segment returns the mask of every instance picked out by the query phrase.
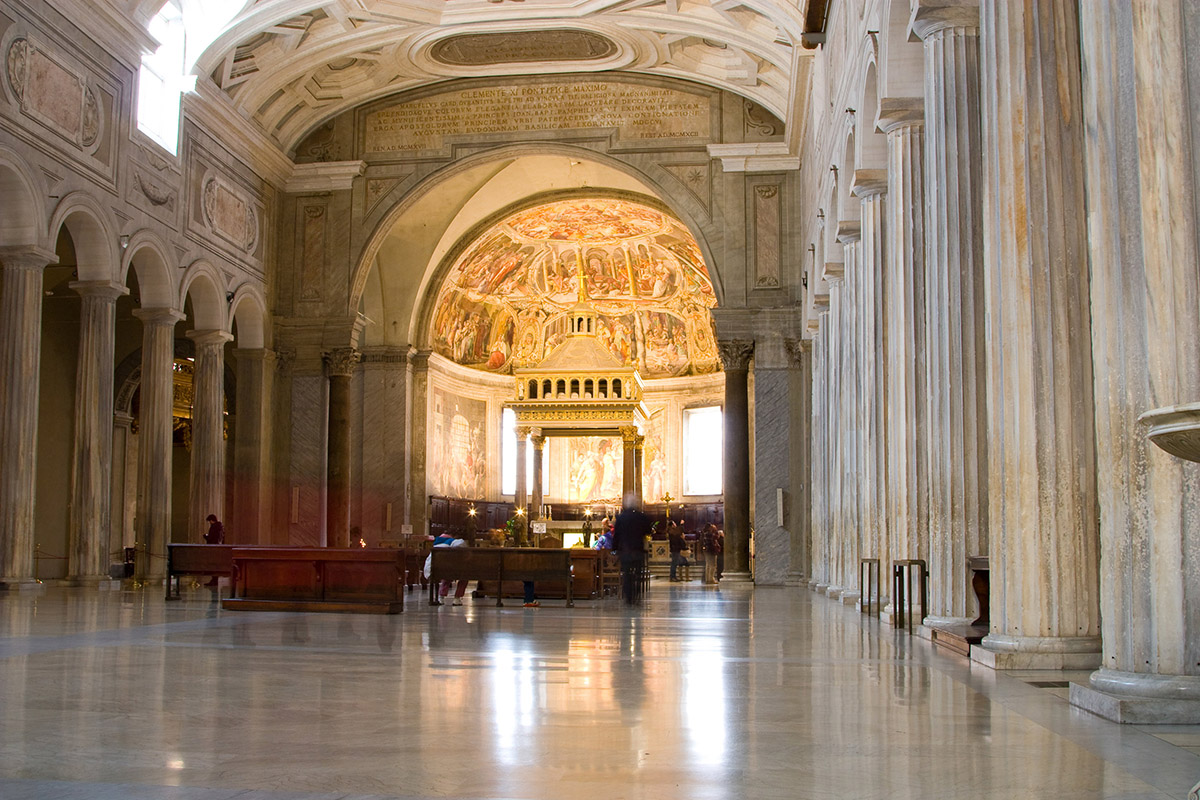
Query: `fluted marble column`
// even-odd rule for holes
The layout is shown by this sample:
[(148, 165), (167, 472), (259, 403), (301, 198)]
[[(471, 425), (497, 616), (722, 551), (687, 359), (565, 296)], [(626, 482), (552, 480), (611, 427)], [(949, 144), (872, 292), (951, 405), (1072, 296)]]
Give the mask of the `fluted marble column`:
[(81, 295), (80, 343), (77, 367), (74, 454), (68, 566), (68, 578), (74, 581), (93, 582), (107, 579), (110, 551), (113, 445), (115, 309), (117, 298), (128, 292), (124, 286), (106, 281), (72, 283), (71, 288)]
[(842, 577), (842, 559), (843, 513), (844, 453), (842, 432), (843, 362), (844, 335), (842, 317), (845, 284), (844, 273), (830, 273), (829, 288), (829, 313), (825, 315), (827, 339), (826, 354), (826, 416), (825, 455), (827, 466), (826, 497), (827, 501), (826, 570), (825, 595), (839, 598), (843, 588)]
[(988, 496), (984, 330), (984, 286), (981, 183), (982, 161), (978, 3), (966, 2), (950, 6), (920, 4), (912, 26), (924, 42), (925, 73), (926, 259), (927, 326), (926, 330), (929, 503), (928, 507), (930, 592), (929, 624), (967, 623), (976, 617), (966, 558), (988, 553)]
[(1000, 668), (1085, 668), (1099, 663), (1098, 530), (1091, 343), (1084, 179), (1084, 134), (1080, 76), (1078, 3), (1073, 0), (1048, 0), (1030, 5), (997, 0), (981, 2), (984, 171), (984, 215), (988, 366), (987, 374), (990, 487), (991, 632), (972, 657)]
[(858, 221), (841, 221), (838, 230), (838, 240), (843, 246), (845, 273), (843, 277), (840, 310), (839, 394), (834, 419), (834, 445), (841, 470), (840, 482), (841, 498), (835, 528), (838, 544), (836, 587), (828, 590), (845, 604), (852, 605), (858, 600), (858, 572), (862, 530), (860, 515), (860, 451), (862, 431), (859, 416), (859, 397), (862, 390), (858, 368), (861, 344), (858, 333), (860, 274), (859, 246), (861, 241), (861, 228)]
[(749, 508), (750, 480), (748, 384), (749, 364), (754, 352), (754, 341), (732, 339), (718, 341), (718, 349), (725, 373), (724, 440), (724, 488), (725, 564), (724, 579), (734, 582), (750, 580), (749, 563), (749, 535), (750, 531)]
[(530, 429), (526, 427), (517, 427), (515, 431), (516, 447), (516, 481), (514, 499), (514, 505), (520, 527), (517, 538), (517, 544), (522, 546), (526, 543), (527, 519), (526, 514), (528, 505), (526, 461), (526, 450)]
[(546, 439), (536, 428), (532, 436), (533, 456), (532, 495), (532, 506), (529, 519), (538, 520), (542, 518), (542, 508), (544, 503), (543, 490), (543, 465), (544, 451)]
[(43, 268), (58, 260), (54, 253), (34, 248), (0, 248), (0, 279), (4, 280), (0, 298), (0, 466), (0, 587), (33, 580), (34, 522), (36, 468), (36, 441), (39, 389)]
[(263, 348), (248, 349), (240, 348), (235, 351), (237, 367), (235, 428), (233, 438), (232, 522), (230, 536), (235, 542), (251, 544), (270, 544), (271, 473), (269, 444), (272, 409), (271, 401), (275, 368), (275, 353)]
[[(861, 200), (861, 242), (858, 249), (859, 274), (858, 278), (857, 371), (859, 376), (858, 403), (859, 516), (862, 541), (860, 557), (881, 559), (881, 568), (888, 560), (889, 521), (885, 513), (888, 483), (886, 474), (884, 324), (884, 265), (886, 254), (886, 208), (888, 187), (886, 170), (857, 170), (851, 192)], [(881, 582), (878, 598), (862, 598), (860, 602), (886, 601), (888, 583)], [(857, 574), (859, 567), (857, 559), (853, 566)]]
[(329, 380), (328, 451), (326, 482), (327, 492), (326, 542), (328, 547), (345, 548), (350, 546), (351, 469), (350, 382), (360, 355), (354, 348), (339, 348), (324, 354), (325, 369)]
[(194, 330), (185, 334), (195, 343), (195, 360), (193, 386), (189, 527), (189, 542), (202, 543), (207, 527), (206, 517), (210, 514), (225, 522), (224, 503), (225, 498), (224, 377), (224, 347), (233, 337), (224, 331), (214, 330), (200, 331)]
[(829, 419), (828, 414), (829, 383), (828, 364), (829, 336), (829, 313), (818, 313), (817, 330), (812, 343), (813, 369), (811, 386), (812, 402), (812, 426), (810, 484), (812, 516), (810, 550), (811, 568), (809, 584), (814, 591), (824, 592), (829, 582), (829, 554), (828, 543), (830, 527), (830, 462), (828, 450)]
[(185, 315), (171, 309), (136, 309), (133, 314), (143, 322), (143, 337), (139, 395), (139, 414), (138, 507), (136, 517), (136, 545), (139, 549), (136, 565), (137, 577), (141, 580), (161, 580), (166, 574), (166, 544), (171, 538), (174, 342), (175, 326)]
[(1175, 0), (1101, 0), (1080, 5), (1087, 168), (1094, 383), (1096, 395), (1097, 484), (1100, 510), (1100, 606), (1103, 644), (1101, 669), (1091, 675), (1090, 687), (1071, 685), (1070, 702), (1119, 722), (1200, 724), (1200, 587), (1194, 577), (1200, 570), (1200, 466), (1165, 453), (1150, 442), (1137, 416), (1152, 409), (1200, 401), (1200, 276), (1195, 267), (1198, 257), (1194, 134), (1188, 122), (1197, 112), (1187, 88), (1200, 71), (1196, 57), (1188, 57), (1188, 7)]
[(881, 556), (881, 575), (891, 576), (890, 564), (893, 560), (926, 558), (928, 529), (928, 482), (926, 376), (925, 261), (924, 105), (921, 99), (884, 100), (879, 123), (888, 140), (888, 187), (885, 271), (887, 333), (885, 347), (887, 398), (886, 455), (888, 488), (886, 512), (889, 523), (889, 552)]

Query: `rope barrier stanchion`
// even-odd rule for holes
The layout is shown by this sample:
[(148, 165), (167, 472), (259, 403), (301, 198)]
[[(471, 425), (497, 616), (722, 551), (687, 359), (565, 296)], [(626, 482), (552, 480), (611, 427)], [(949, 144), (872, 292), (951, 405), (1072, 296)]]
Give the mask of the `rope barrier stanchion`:
[(69, 559), (65, 556), (59, 556), (43, 553), (40, 543), (35, 543), (34, 562), (33, 576), (35, 584), (44, 585), (44, 583), (40, 578), (40, 563), (42, 559), (67, 561)]

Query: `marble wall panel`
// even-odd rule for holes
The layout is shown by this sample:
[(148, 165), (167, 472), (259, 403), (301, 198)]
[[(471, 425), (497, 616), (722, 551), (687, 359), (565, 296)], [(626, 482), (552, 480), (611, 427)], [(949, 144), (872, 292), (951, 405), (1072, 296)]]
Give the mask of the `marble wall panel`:
[(325, 537), (325, 480), (327, 452), (327, 380), (322, 376), (295, 376), (292, 383), (291, 477), (292, 507), (298, 512), (290, 524), (290, 544), (301, 546), (323, 546)]

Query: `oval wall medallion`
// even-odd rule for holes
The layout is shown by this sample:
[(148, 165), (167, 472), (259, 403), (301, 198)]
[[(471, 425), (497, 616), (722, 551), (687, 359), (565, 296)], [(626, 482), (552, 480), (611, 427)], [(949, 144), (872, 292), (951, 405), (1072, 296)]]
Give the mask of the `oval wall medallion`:
[(545, 61), (585, 61), (605, 59), (618, 53), (618, 46), (610, 39), (589, 31), (570, 29), (553, 30), (501, 32), (455, 35), (437, 42), (430, 48), (429, 56), (438, 62), (452, 66), (478, 66)]

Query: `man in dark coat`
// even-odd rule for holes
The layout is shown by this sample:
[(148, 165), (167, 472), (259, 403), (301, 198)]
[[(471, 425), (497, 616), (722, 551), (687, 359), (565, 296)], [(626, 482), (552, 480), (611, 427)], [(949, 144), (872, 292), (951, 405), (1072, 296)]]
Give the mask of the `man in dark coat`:
[(639, 510), (637, 496), (633, 492), (625, 494), (622, 511), (617, 515), (614, 525), (613, 548), (618, 556), (621, 565), (622, 581), (622, 594), (627, 604), (632, 605), (640, 602), (641, 576), (645, 559), (646, 540), (651, 534), (651, 523), (648, 517)]

